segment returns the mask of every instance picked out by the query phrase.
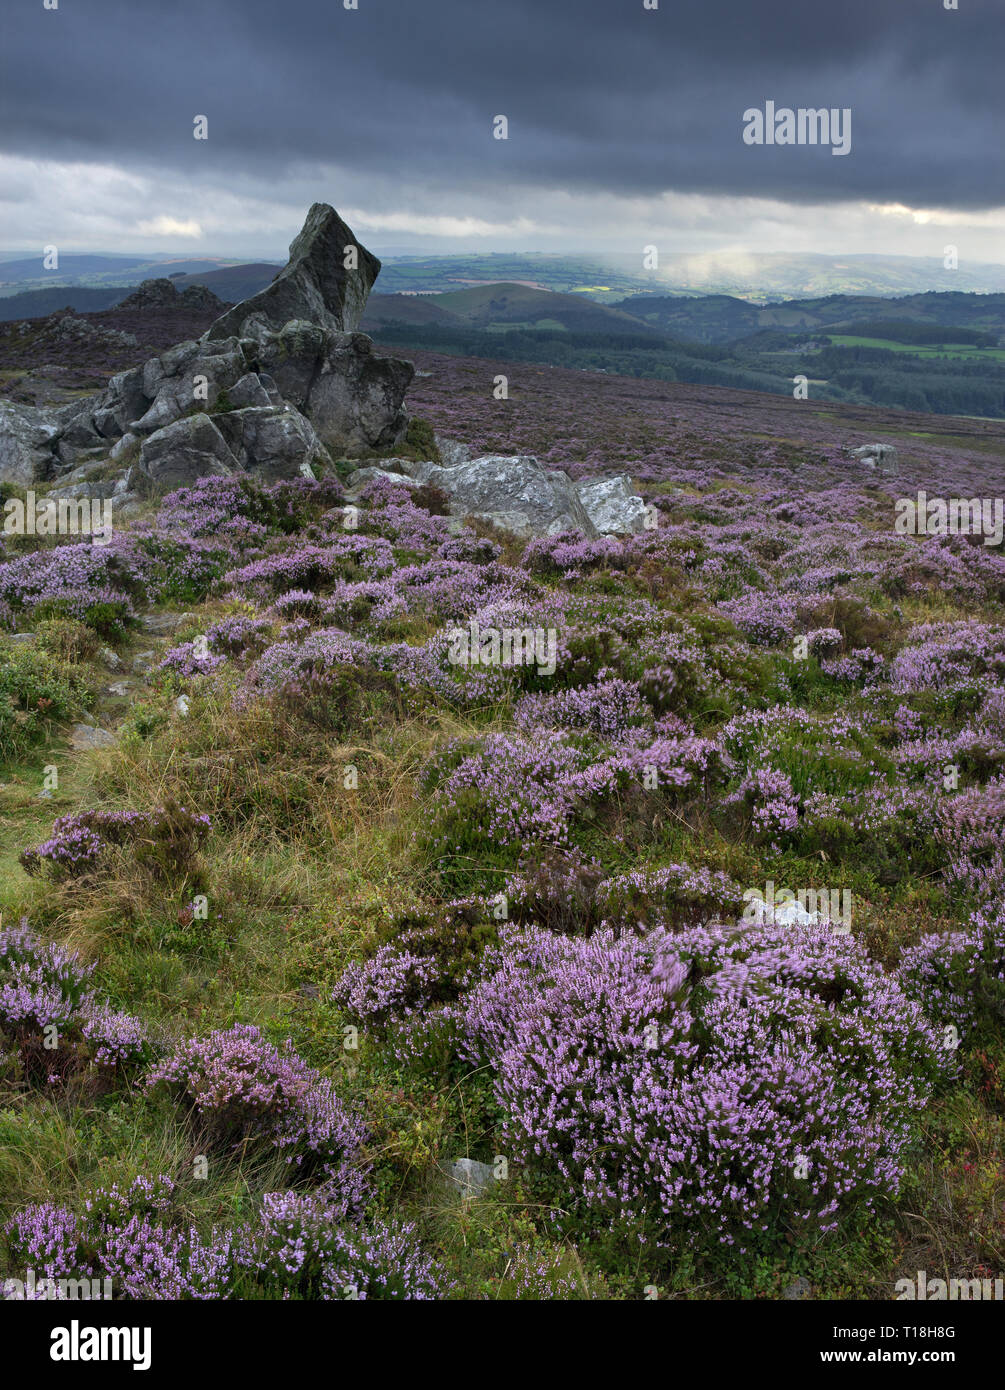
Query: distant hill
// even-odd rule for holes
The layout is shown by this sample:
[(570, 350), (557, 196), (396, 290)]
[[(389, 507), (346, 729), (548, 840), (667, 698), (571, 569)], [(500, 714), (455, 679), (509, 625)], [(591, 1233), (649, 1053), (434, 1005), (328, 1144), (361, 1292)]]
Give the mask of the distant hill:
[(459, 314), (441, 306), (438, 296), (371, 293), (361, 323), (362, 330), (369, 333), (388, 323), (397, 323), (415, 325), (439, 324), (446, 325), (457, 325), (466, 321)]
[(962, 262), (957, 270), (947, 270), (941, 259), (904, 256), (767, 253), (660, 253), (658, 269), (644, 269), (640, 247), (637, 255), (483, 254), (418, 257), (386, 256), (379, 283), (382, 292), (448, 292), (465, 285), (488, 282), (527, 283), (560, 292), (575, 292), (594, 301), (610, 304), (630, 295), (728, 295), (758, 303), (831, 294), (901, 296), (931, 291), (995, 293), (1005, 291), (1005, 265)]
[(236, 303), (255, 295), (272, 282), (281, 266), (267, 263), (248, 263), (186, 274), (174, 282), (180, 291), (194, 284), (203, 285), (212, 290), (222, 301)]
[(58, 285), (50, 289), (29, 291), (0, 298), (0, 322), (42, 317), (66, 307), (70, 307), (80, 312), (97, 312), (113, 307), (131, 292), (132, 287), (117, 287), (97, 289)]
[(500, 332), (519, 329), (551, 329), (576, 333), (599, 333), (614, 336), (649, 336), (655, 331), (638, 317), (591, 301), (584, 297), (543, 290), (520, 284), (503, 282), (475, 286), (432, 296), (372, 295), (361, 325), (365, 332), (391, 322), (415, 325), (453, 325)]
[(0, 285), (49, 280), (55, 283), (78, 284), (80, 276), (100, 274), (123, 274), (131, 269), (149, 264), (148, 258), (132, 257), (116, 257), (96, 255), (70, 255), (60, 255), (57, 270), (45, 271), (41, 255), (0, 263)]
[(635, 296), (622, 300), (616, 307), (626, 314), (638, 317), (652, 328), (680, 339), (712, 344), (735, 341), (766, 330), (833, 330), (875, 320), (909, 322), (976, 329), (1005, 335), (1005, 293), (988, 294), (932, 292), (896, 298), (836, 295), (813, 299), (791, 300), (759, 306), (732, 296), (671, 297)]
[[(43, 271), (41, 256), (0, 263), (0, 300), (17, 293), (33, 291), (45, 291), (62, 285), (68, 288), (109, 289), (131, 288), (150, 278), (194, 276), (229, 269), (233, 263), (225, 258), (160, 257), (155, 258), (60, 255), (58, 271)], [(273, 275), (278, 267), (270, 268)]]

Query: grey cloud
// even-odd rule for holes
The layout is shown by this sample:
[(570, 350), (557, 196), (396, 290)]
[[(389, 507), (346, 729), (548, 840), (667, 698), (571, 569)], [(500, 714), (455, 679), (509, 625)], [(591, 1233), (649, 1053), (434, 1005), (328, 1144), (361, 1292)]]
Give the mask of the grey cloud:
[[(507, 184), (650, 196), (665, 191), (758, 195), (793, 201), (865, 199), (977, 209), (1003, 204), (1001, 25), (999, 0), (961, 0), (961, 11), (947, 13), (939, 0), (844, 0), (839, 4), (794, 5), (788, 0), (662, 0), (659, 12), (644, 11), (641, 0), (359, 0), (359, 11), (344, 11), (340, 0), (178, 0), (157, 8), (130, 0), (66, 0), (57, 12), (33, 3), (6, 13), (0, 115), (7, 153), (170, 169), (201, 180), (262, 182), (302, 161), (399, 181), (405, 197), (409, 188), (463, 190), (504, 207)], [(771, 98), (780, 105), (852, 108), (853, 150), (846, 159), (819, 148), (749, 148), (741, 140), (742, 112)], [(509, 142), (491, 140), (491, 118), (501, 112), (511, 119)], [(194, 115), (209, 116), (210, 141), (192, 140)]]

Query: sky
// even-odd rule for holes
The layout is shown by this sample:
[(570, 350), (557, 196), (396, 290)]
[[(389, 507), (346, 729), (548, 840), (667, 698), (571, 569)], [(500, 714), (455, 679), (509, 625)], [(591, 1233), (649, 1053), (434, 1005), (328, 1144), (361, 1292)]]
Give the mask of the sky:
[[(998, 0), (875, 0), (655, 0), (655, 10), (643, 0), (354, 0), (232, 0), (8, 0), (0, 13), (0, 251), (26, 253), (54, 244), (65, 252), (169, 253), (283, 260), (311, 202), (330, 202), (376, 254), (506, 251), (715, 253), (744, 252), (878, 253), (938, 257), (952, 244), (962, 262), (1005, 262), (1005, 10)], [(850, 149), (842, 155), (826, 144), (747, 144), (745, 112), (786, 107), (850, 111)], [(493, 138), (497, 116), (507, 117), (508, 139)], [(208, 139), (193, 138), (198, 116), (206, 117)]]

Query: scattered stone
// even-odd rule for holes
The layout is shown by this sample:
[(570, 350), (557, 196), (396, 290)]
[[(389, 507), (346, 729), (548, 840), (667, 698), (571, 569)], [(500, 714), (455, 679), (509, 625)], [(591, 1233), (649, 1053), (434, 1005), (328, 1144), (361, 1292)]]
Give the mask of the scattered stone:
[(82, 723), (78, 723), (73, 726), (70, 739), (71, 747), (78, 751), (83, 751), (114, 746), (117, 742), (117, 737), (108, 731)]
[(132, 662), (132, 669), (135, 674), (140, 675), (150, 675), (154, 669), (153, 664), (157, 654), (153, 651), (146, 651), (135, 655)]
[(182, 694), (176, 699), (174, 708), (177, 714), (183, 717), (189, 715), (190, 703), (189, 696)]
[(98, 655), (103, 664), (110, 670), (115, 671), (122, 669), (123, 663), (120, 657), (109, 647), (106, 646), (99, 649)]
[(461, 1158), (454, 1161), (449, 1170), (449, 1176), (454, 1185), (459, 1189), (464, 1197), (468, 1198), (480, 1196), (496, 1182), (493, 1166), (468, 1158)]
[(812, 1297), (812, 1286), (809, 1280), (800, 1275), (782, 1292), (782, 1299), (788, 1301), (802, 1300)]
[(129, 693), (131, 688), (128, 682), (122, 681), (111, 684), (107, 688), (108, 693), (121, 698), (126, 697)]
[(36, 634), (32, 633), (14, 633), (9, 635), (8, 640), (19, 645), (33, 645), (37, 639)]
[(165, 612), (167, 613), (151, 613), (144, 615), (141, 619), (141, 625), (144, 631), (156, 635), (167, 635), (176, 631), (186, 623), (192, 620), (194, 615), (186, 612), (180, 613)]

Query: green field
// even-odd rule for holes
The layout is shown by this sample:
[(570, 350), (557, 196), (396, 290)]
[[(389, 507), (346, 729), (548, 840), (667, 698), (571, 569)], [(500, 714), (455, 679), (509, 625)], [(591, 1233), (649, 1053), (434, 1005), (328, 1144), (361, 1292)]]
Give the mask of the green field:
[(906, 344), (887, 339), (881, 339), (848, 335), (829, 335), (830, 340), (834, 347), (864, 347), (890, 350), (918, 357), (951, 358), (963, 358), (979, 360), (1005, 361), (1005, 348), (980, 348), (972, 345), (951, 343), (930, 345)]

